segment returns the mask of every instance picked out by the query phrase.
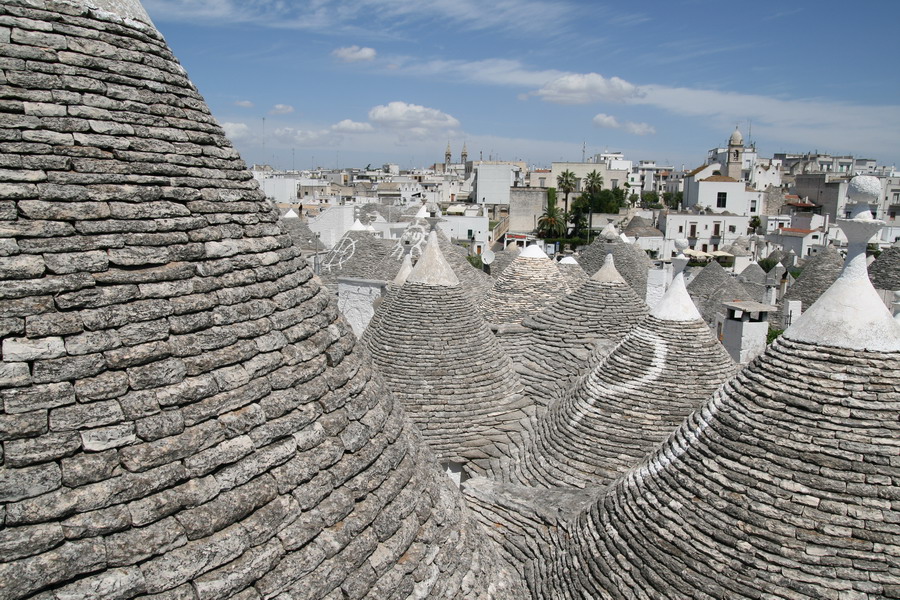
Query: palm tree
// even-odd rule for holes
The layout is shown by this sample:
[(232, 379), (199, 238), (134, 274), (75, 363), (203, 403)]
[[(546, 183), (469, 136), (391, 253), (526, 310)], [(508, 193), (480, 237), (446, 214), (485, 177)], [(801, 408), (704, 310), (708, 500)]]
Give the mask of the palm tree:
[(576, 189), (576, 178), (574, 173), (567, 169), (565, 170), (557, 176), (557, 186), (558, 190), (564, 193), (564, 212), (568, 213), (568, 198), (570, 193)]
[(564, 237), (566, 230), (566, 226), (565, 213), (560, 210), (554, 198), (549, 198), (545, 212), (539, 218), (537, 224), (539, 237), (544, 238), (555, 238)]
[(585, 178), (585, 191), (591, 196), (597, 195), (602, 188), (604, 182), (604, 178), (598, 171), (594, 170), (587, 174)]

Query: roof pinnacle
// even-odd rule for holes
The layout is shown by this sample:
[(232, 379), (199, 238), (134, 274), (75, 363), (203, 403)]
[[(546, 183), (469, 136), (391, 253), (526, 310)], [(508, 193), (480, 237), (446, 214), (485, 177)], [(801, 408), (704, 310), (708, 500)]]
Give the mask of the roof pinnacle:
[(877, 200), (881, 192), (880, 180), (871, 176), (857, 176), (851, 180), (848, 191), (849, 207), (853, 218), (836, 220), (848, 239), (847, 254), (843, 270), (835, 283), (783, 334), (786, 338), (805, 342), (858, 350), (883, 351), (900, 351), (900, 324), (895, 320), (869, 281), (866, 262), (866, 247), (869, 240), (884, 226), (886, 222), (873, 219), (869, 205)]
[(459, 286), (459, 281), (440, 249), (436, 232), (432, 230), (429, 234), (427, 243), (423, 252), (415, 266), (407, 278), (406, 282), (417, 283), (432, 286)]
[(649, 314), (661, 320), (682, 321), (702, 320), (702, 317), (687, 291), (683, 272), (688, 260), (683, 251), (688, 247), (688, 240), (680, 239), (674, 243), (679, 253), (672, 261), (674, 276), (672, 282), (660, 301)]

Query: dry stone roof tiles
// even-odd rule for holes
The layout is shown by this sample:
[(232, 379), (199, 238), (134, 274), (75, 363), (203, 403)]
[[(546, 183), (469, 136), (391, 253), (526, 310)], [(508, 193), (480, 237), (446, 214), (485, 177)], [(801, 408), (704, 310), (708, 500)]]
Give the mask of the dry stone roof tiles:
[(490, 275), (495, 278), (499, 277), (502, 273), (513, 261), (518, 256), (521, 251), (517, 245), (512, 245), (503, 250), (499, 250), (495, 252), (495, 259), (490, 265)]
[(635, 465), (657, 444), (663, 440), (718, 386), (735, 373), (737, 367), (693, 307), (683, 285), (683, 279), (678, 274), (669, 292), (653, 312), (634, 327), (605, 359), (577, 382), (575, 387), (550, 406), (546, 414), (539, 419), (531, 448), (525, 454), (523, 480), (541, 485), (583, 487), (605, 484)]
[(536, 246), (532, 245), (524, 250), (497, 279), (493, 286), (480, 303), (481, 312), (488, 323), (494, 325), (509, 323), (520, 324), (523, 318), (530, 314), (538, 312), (545, 306), (570, 291), (556, 264)]
[(753, 300), (755, 299), (734, 277), (724, 270), (718, 262), (712, 261), (691, 280), (687, 288), (705, 321), (711, 325), (715, 323), (718, 314), (723, 311), (722, 302)]
[(557, 266), (567, 285), (570, 290), (576, 290), (588, 280), (587, 274), (574, 258), (569, 257), (558, 262)]
[(364, 360), (349, 329), (278, 222), (274, 211), (160, 36), (151, 25), (68, 1), (5, 0), (0, 9), (2, 112), (0, 116), (0, 156), (5, 166), (0, 203), (2, 361), (0, 365), (0, 443), (0, 598), (165, 597), (405, 597), (410, 596), (519, 597), (494, 551), (487, 545), (399, 406)]
[(611, 254), (607, 256), (607, 264), (573, 292), (559, 299), (540, 312), (525, 319), (522, 324), (531, 330), (528, 342), (522, 355), (516, 358), (517, 367), (528, 394), (544, 407), (568, 389), (587, 368), (592, 351), (599, 342), (609, 346), (616, 343), (633, 327), (647, 315), (648, 307), (616, 271)]
[[(468, 497), (484, 517), (496, 524), (490, 534), (507, 537), (507, 553), (527, 563), (521, 569), (534, 597), (837, 598), (884, 598), (895, 593), (900, 571), (894, 558), (900, 550), (900, 535), (891, 524), (898, 518), (892, 501), (897, 488), (890, 465), (897, 455), (896, 441), (900, 433), (900, 329), (866, 280), (864, 258), (854, 266), (850, 260), (841, 279), (764, 353), (720, 388), (648, 457), (601, 492), (573, 519), (567, 515), (585, 501), (556, 491), (554, 504), (568, 509), (555, 514), (536, 505), (551, 498), (534, 494), (517, 497), (515, 488), (479, 480)], [(864, 235), (856, 259), (864, 254)]]
[(800, 300), (804, 311), (811, 306), (835, 281), (841, 272), (844, 262), (839, 252), (833, 247), (829, 246), (808, 260), (796, 281), (789, 287), (782, 298), (782, 302), (790, 300)]
[(896, 291), (900, 289), (900, 248), (892, 246), (882, 251), (878, 258), (869, 265), (869, 274), (875, 288), (879, 289)]
[(617, 270), (641, 298), (646, 298), (648, 271), (652, 264), (646, 253), (636, 246), (619, 240), (608, 240), (601, 237), (591, 243), (579, 256), (578, 261), (588, 274), (592, 275), (602, 267), (606, 254), (613, 254)]
[(747, 266), (738, 276), (738, 280), (741, 284), (753, 297), (757, 302), (765, 302), (766, 298), (766, 291), (768, 278), (766, 273), (758, 263), (754, 262)]
[(366, 337), (375, 366), (397, 398), (401, 400), (408, 415), (419, 426), (425, 439), (440, 459), (470, 464), (472, 469), (483, 470), (477, 463), (500, 455), (498, 446), (507, 443), (506, 433), (526, 415), (521, 411), (526, 404), (521, 385), (509, 359), (502, 351), (497, 340), (463, 291), (454, 273), (439, 249), (436, 236), (432, 234), (432, 240), (423, 256)]

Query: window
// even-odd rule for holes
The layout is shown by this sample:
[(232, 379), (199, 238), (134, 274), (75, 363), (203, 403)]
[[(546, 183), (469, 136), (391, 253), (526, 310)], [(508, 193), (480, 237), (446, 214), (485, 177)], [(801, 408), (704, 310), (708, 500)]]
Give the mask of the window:
[(678, 228), (678, 233), (683, 233), (684, 228), (683, 225), (679, 225)]
[(473, 231), (472, 229), (468, 229), (467, 232), (467, 238), (471, 239), (475, 236), (473, 236)]
[(750, 207), (750, 212), (756, 212), (757, 210), (757, 204), (756, 200), (751, 200)]
[(736, 226), (732, 225), (731, 224), (728, 228), (729, 232), (731, 233), (735, 233), (736, 231)]
[(727, 192), (717, 192), (717, 207), (722, 208), (726, 207), (727, 199)]

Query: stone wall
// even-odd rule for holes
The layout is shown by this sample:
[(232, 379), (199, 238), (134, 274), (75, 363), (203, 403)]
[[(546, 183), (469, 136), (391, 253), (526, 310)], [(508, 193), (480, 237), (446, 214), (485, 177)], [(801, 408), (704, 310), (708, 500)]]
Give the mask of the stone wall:
[(517, 597), (504, 565), (472, 526), (469, 514), (402, 411), (367, 364), (333, 298), (324, 291), (180, 65), (152, 26), (74, 3), (45, 0), (6, 0), (0, 7), (0, 319), (3, 339), (0, 381), (0, 598), (245, 598), (459, 597)]

